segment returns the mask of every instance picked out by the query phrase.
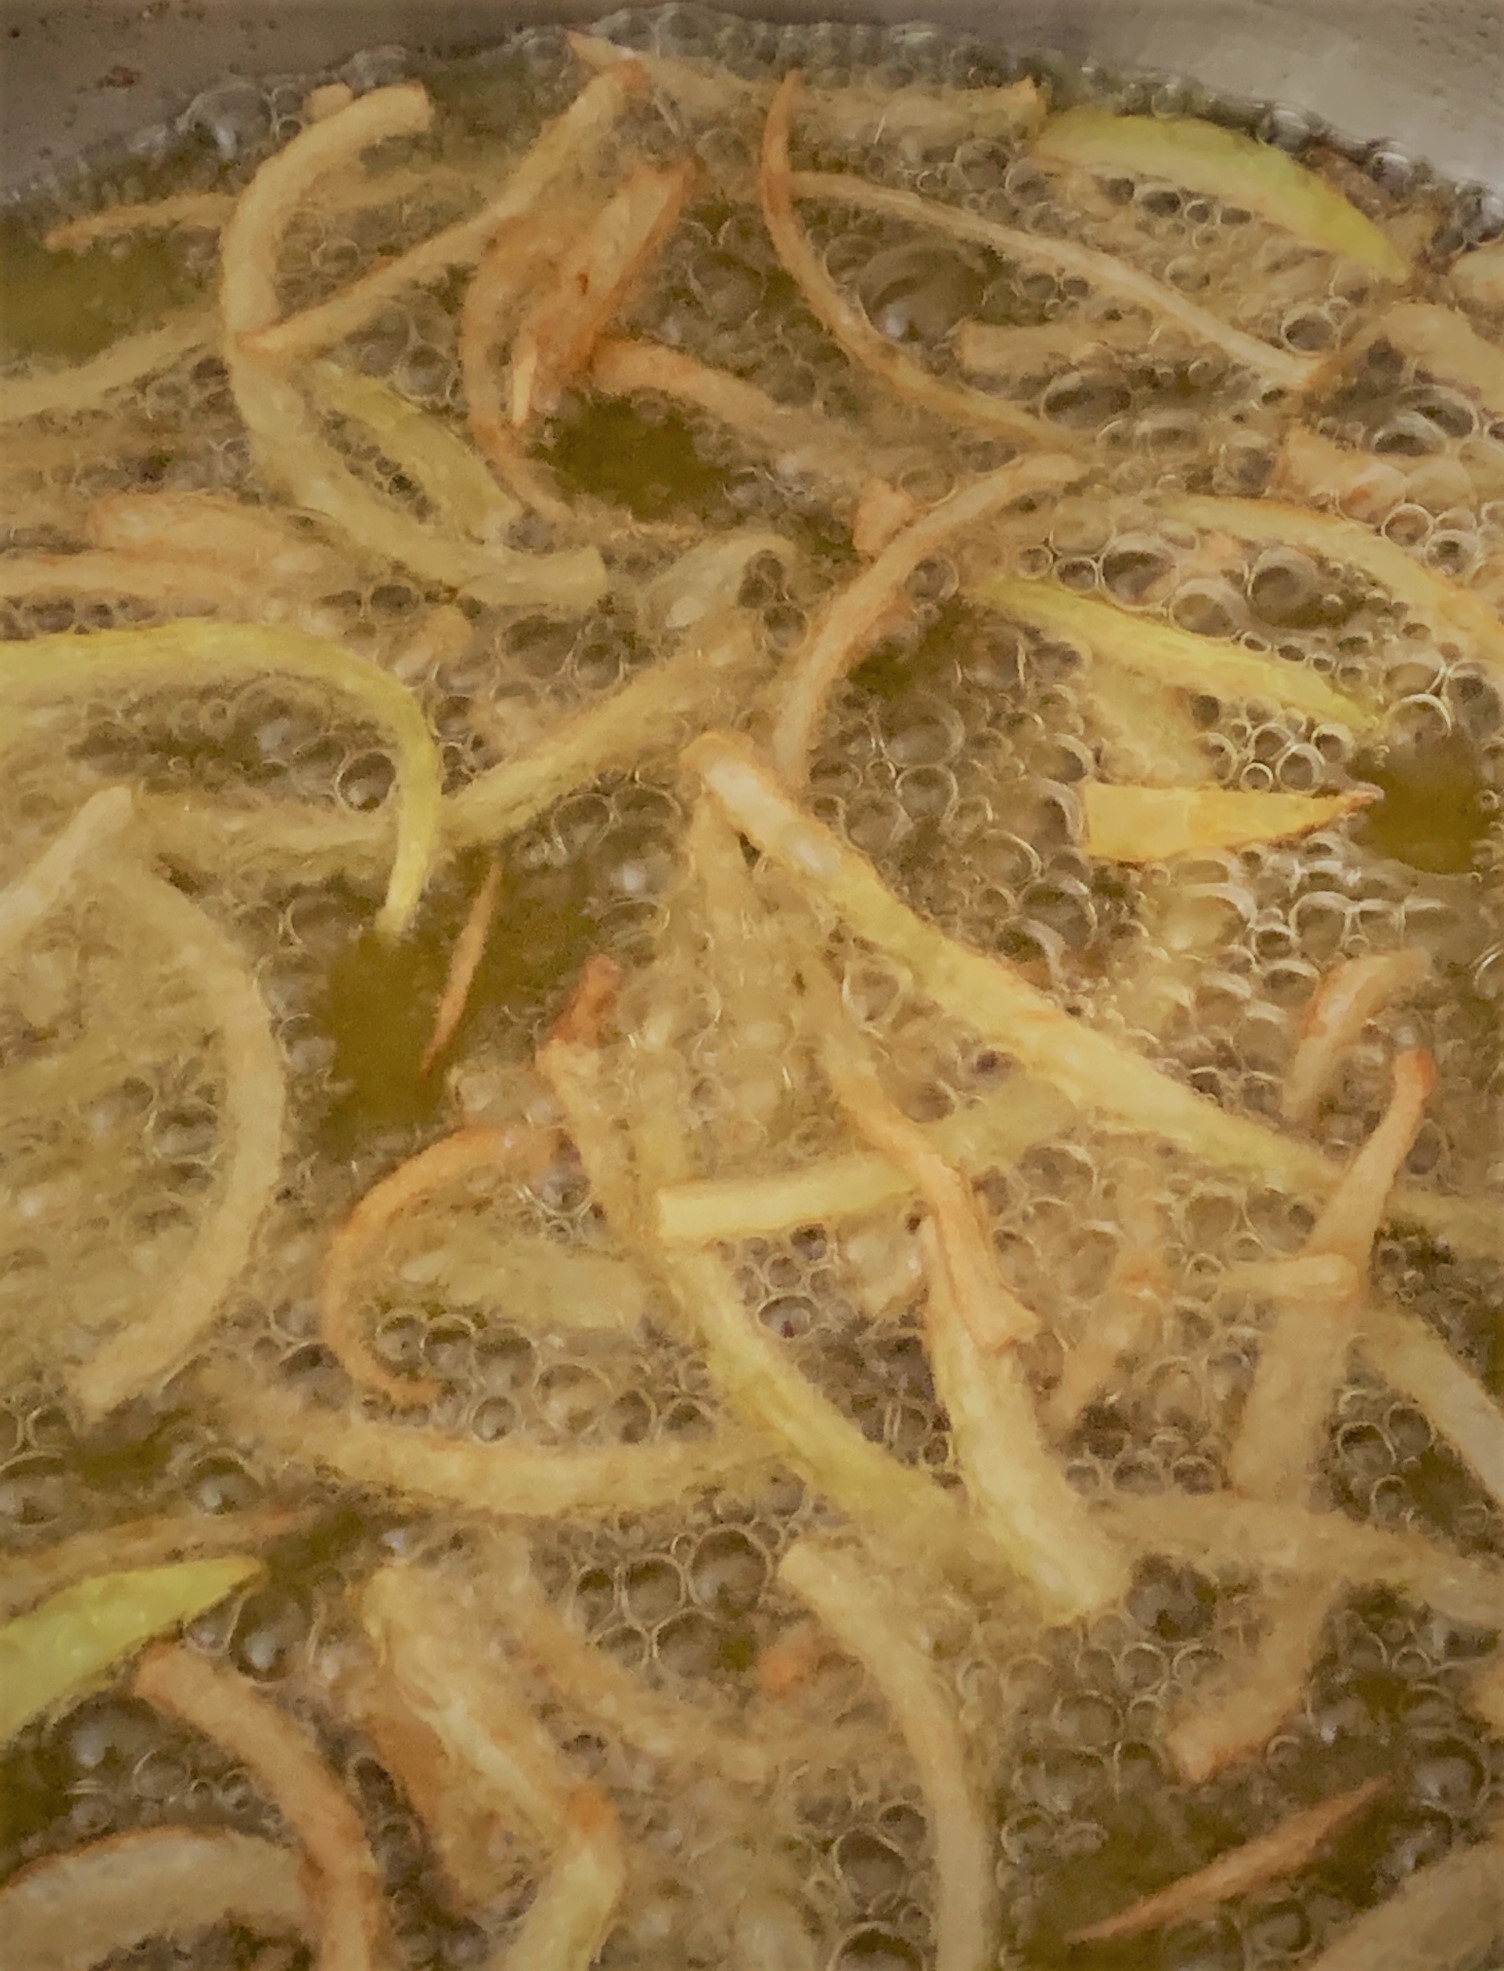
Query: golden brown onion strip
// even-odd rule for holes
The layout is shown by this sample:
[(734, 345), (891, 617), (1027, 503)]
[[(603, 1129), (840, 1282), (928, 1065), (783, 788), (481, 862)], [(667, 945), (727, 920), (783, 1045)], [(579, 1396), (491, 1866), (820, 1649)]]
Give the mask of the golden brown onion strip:
[(405, 1161), (366, 1192), (333, 1236), (325, 1254), (319, 1282), (320, 1331), (324, 1343), (356, 1383), (399, 1407), (425, 1407), (440, 1395), (440, 1385), (430, 1378), (399, 1376), (388, 1370), (375, 1354), (362, 1326), (362, 1304), (357, 1290), (363, 1273), (401, 1219), (433, 1194), (480, 1173), (498, 1178), (518, 1170), (545, 1167), (556, 1143), (552, 1132), (523, 1127), (513, 1129), (474, 1125), (444, 1137)]
[(1048, 496), (1079, 480), (1082, 468), (1059, 454), (1022, 459), (963, 485), (898, 533), (875, 559), (825, 605), (807, 637), (774, 685), (778, 705), (770, 745), (774, 763), (789, 786), (802, 786), (823, 710), (836, 683), (863, 653), (892, 610), (914, 570), (959, 534), (1022, 499)]
[[(593, 146), (608, 133), (646, 79), (636, 63), (628, 60), (588, 83), (565, 112), (553, 121), (481, 208), (390, 261), (382, 263), (325, 302), (278, 322), (275, 309), (247, 332), (253, 354), (283, 362), (312, 355), (354, 335), (382, 308), (412, 286), (432, 286), (457, 266), (473, 265), (503, 226), (536, 210), (570, 174), (589, 164)], [(340, 114), (351, 115), (369, 96)], [(327, 130), (335, 118), (313, 128)], [(331, 154), (349, 156), (336, 145)]]
[(640, 165), (600, 210), (590, 227), (566, 248), (549, 280), (525, 309), (514, 336), (511, 366), (511, 422), (518, 430), (554, 409), (560, 392), (589, 366), (594, 347), (637, 286), (671, 233), (688, 195), (695, 168), (691, 159), (664, 169)]
[(1109, 1918), (1072, 1930), (1065, 1940), (1071, 1944), (1113, 1941), (1204, 1915), (1236, 1896), (1250, 1894), (1305, 1867), (1327, 1842), (1371, 1803), (1387, 1784), (1383, 1779), (1370, 1779), (1332, 1798), (1292, 1814), (1265, 1833), (1220, 1856), (1202, 1868)]
[[(923, 368), (873, 326), (863, 311), (844, 296), (810, 243), (795, 209), (796, 180), (789, 163), (790, 123), (802, 80), (797, 70), (790, 72), (776, 91), (765, 124), (759, 184), (764, 219), (780, 259), (812, 312), (852, 361), (871, 372), (901, 397), (955, 423), (1038, 445), (1061, 445), (1058, 429), (1012, 403), (963, 384), (950, 383)], [(815, 184), (816, 195), (824, 195), (823, 180)], [(842, 186), (849, 181), (836, 176), (832, 182)]]
[(451, 953), (449, 966), (436, 1010), (433, 1028), (420, 1058), (420, 1071), (429, 1073), (448, 1046), (460, 1024), (490, 936), (501, 882), (501, 865), (494, 853), (487, 861), (486, 868)]
[(309, 1733), (247, 1679), (183, 1646), (161, 1645), (146, 1654), (131, 1683), (134, 1695), (213, 1740), (249, 1773), (290, 1826), (317, 1874), (317, 1891), (312, 1897), (318, 1936), (317, 1971), (382, 1971), (391, 1950), (381, 1877), (355, 1808)]

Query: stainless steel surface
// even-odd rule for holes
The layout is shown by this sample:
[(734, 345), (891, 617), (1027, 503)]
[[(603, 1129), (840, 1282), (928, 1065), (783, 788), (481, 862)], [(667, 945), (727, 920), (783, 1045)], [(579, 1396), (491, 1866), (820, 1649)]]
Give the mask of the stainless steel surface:
[[(1194, 75), (1219, 94), (1301, 106), (1351, 134), (1386, 138), (1457, 176), (1504, 188), (1504, 0), (1004, 0), (981, 6), (960, 0), (818, 0), (804, 6), (754, 0), (735, 11), (780, 19), (922, 17), (979, 33), (1019, 52), (1049, 49), (1123, 68)], [(157, 123), (180, 110), (196, 91), (231, 74), (289, 73), (320, 68), (362, 49), (396, 43), (438, 51), (475, 47), (516, 21), (588, 17), (604, 11), (596, 0), (287, 0), (270, 5), (238, 0), (61, 0), (61, 4), (0, 0), (4, 183), (13, 184), (83, 146)]]

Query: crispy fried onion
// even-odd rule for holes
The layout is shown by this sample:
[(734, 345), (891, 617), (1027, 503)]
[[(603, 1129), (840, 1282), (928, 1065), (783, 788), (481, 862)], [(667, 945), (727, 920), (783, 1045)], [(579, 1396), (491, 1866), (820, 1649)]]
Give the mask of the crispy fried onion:
[(1261, 1632), (1250, 1648), (1236, 1650), (1196, 1688), (1169, 1721), (1164, 1744), (1176, 1771), (1188, 1782), (1197, 1785), (1261, 1749), (1297, 1707), (1319, 1655), (1329, 1617), (1346, 1584), (1319, 1578), (1276, 1583), (1261, 1613)]
[(501, 863), (494, 853), (487, 858), (485, 869), (453, 948), (444, 983), (436, 1008), (434, 1024), (420, 1058), (420, 1072), (430, 1073), (451, 1042), (462, 1021), (469, 997), (489, 940), (501, 884)]
[(1386, 1781), (1372, 1778), (1329, 1799), (1291, 1814), (1271, 1829), (1115, 1915), (1070, 1931), (1065, 1941), (1073, 1944), (1113, 1941), (1205, 1915), (1236, 1896), (1250, 1894), (1303, 1868), (1340, 1830), (1361, 1814), (1384, 1789)]
[(760, 1740), (741, 1735), (723, 1719), (664, 1694), (588, 1639), (543, 1590), (521, 1535), (500, 1531), (484, 1539), (478, 1590), (488, 1614), (500, 1623), (517, 1649), (562, 1696), (669, 1770), (684, 1774), (711, 1769), (737, 1784), (757, 1785), (769, 1778), (773, 1749)]
[[(796, 213), (795, 194), (801, 183), (791, 171), (789, 160), (790, 124), (801, 86), (800, 73), (791, 70), (775, 94), (765, 123), (759, 186), (764, 219), (780, 259), (812, 312), (852, 362), (874, 374), (900, 396), (950, 421), (1033, 444), (1060, 446), (1059, 432), (1043, 420), (1000, 397), (940, 378), (913, 360), (873, 326), (863, 311), (845, 296), (813, 248)], [(816, 195), (826, 196), (823, 178), (815, 186)], [(843, 186), (847, 181), (837, 176), (832, 182)]]
[(319, 596), (350, 587), (354, 573), (346, 557), (283, 512), (235, 498), (200, 490), (141, 492), (124, 491), (103, 495), (89, 506), (85, 533), (93, 545), (123, 554), (201, 557), (234, 565), (265, 584), (268, 580), (290, 591)]
[(131, 1683), (134, 1696), (209, 1737), (245, 1769), (282, 1815), (305, 1852), (318, 1880), (311, 1899), (317, 1928), (319, 1971), (381, 1971), (392, 1951), (380, 1872), (353, 1804), (309, 1732), (244, 1676), (181, 1645), (158, 1645), (142, 1660)]
[(1081, 467), (1059, 454), (1022, 459), (961, 486), (899, 532), (864, 570), (826, 604), (776, 684), (777, 708), (771, 740), (772, 756), (783, 778), (794, 787), (803, 783), (822, 712), (836, 683), (859, 658), (902, 596), (905, 582), (923, 562), (959, 534), (1020, 500), (1047, 497), (1080, 479)]
[(604, 205), (589, 228), (567, 248), (547, 282), (526, 306), (513, 339), (510, 385), (510, 418), (519, 430), (554, 408), (561, 390), (589, 367), (594, 347), (647, 272), (676, 223), (694, 177), (694, 162), (687, 160), (666, 168), (639, 166)]
[(605, 570), (593, 548), (537, 557), (457, 538), (430, 526), (358, 478), (323, 434), (300, 388), (275, 354), (252, 346), (254, 338), (277, 322), (280, 306), (275, 271), (281, 242), (299, 207), (332, 169), (379, 140), (426, 129), (432, 109), (422, 88), (409, 84), (375, 91), (303, 131), (262, 165), (239, 201), (222, 237), (221, 323), (231, 387), (262, 476), (299, 506), (324, 517), (359, 550), (394, 560), (425, 582), (469, 592), (488, 602), (585, 609), (598, 599), (605, 586)]
[(1143, 1497), (1120, 1492), (1098, 1506), (1104, 1520), (1139, 1552), (1160, 1554), (1228, 1580), (1256, 1579), (1271, 1573), (1311, 1578), (1321, 1584), (1381, 1585), (1461, 1623), (1494, 1629), (1504, 1625), (1504, 1571), (1420, 1534), (1377, 1527), (1340, 1512), (1320, 1512), (1297, 1505), (1244, 1498), (1229, 1492), (1195, 1494), (1166, 1491)]
[(364, 1331), (360, 1280), (402, 1219), (436, 1194), (480, 1175), (493, 1183), (506, 1176), (546, 1169), (556, 1146), (555, 1132), (520, 1125), (512, 1128), (471, 1125), (441, 1139), (402, 1163), (366, 1193), (330, 1240), (321, 1271), (319, 1287), (320, 1330), (324, 1343), (358, 1385), (400, 1407), (426, 1407), (438, 1397), (441, 1386), (431, 1378), (397, 1376), (379, 1360)]
[[(630, 59), (590, 81), (560, 116), (552, 121), (480, 209), (369, 272), (322, 303), (279, 322), (271, 310), (264, 321), (246, 325), (249, 348), (255, 355), (284, 362), (323, 350), (354, 335), (386, 305), (412, 286), (431, 286), (456, 267), (474, 264), (503, 226), (534, 213), (571, 177), (590, 168), (595, 147), (613, 128), (625, 107), (646, 86), (642, 69)], [(351, 140), (351, 125), (325, 146), (331, 169), (374, 139)], [(314, 128), (326, 132), (340, 119), (355, 117), (369, 96)], [(424, 128), (427, 117), (401, 128)], [(278, 155), (286, 156), (300, 138)]]
[[(875, 451), (848, 428), (814, 410), (780, 403), (750, 381), (702, 362), (681, 350), (646, 340), (604, 337), (595, 347), (590, 370), (591, 381), (605, 393), (615, 395), (658, 394), (708, 414), (772, 460), (781, 478), (806, 480), (836, 499), (861, 502), (867, 498), (902, 501), (908, 514), (907, 498), (873, 472), (890, 472), (907, 461), (904, 455)], [(869, 513), (869, 540), (860, 553), (881, 544), (872, 537)]]

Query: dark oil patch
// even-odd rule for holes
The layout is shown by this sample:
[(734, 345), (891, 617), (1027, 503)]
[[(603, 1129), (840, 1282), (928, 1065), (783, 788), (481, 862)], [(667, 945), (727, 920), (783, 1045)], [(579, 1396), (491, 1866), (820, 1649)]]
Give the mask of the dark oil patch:
[(339, 1092), (325, 1117), (322, 1132), (326, 1151), (337, 1157), (349, 1157), (370, 1131), (423, 1126), (437, 1119), (445, 1096), (442, 1076), (421, 1073), (420, 1058), (432, 1028), (435, 1006), (447, 965), (447, 944), (434, 935), (416, 935), (393, 943), (368, 928), (353, 936), (330, 967), (321, 1019), (334, 1044), (333, 1076)]
[(0, 353), (11, 359), (55, 359), (74, 363), (92, 357), (125, 334), (148, 328), (192, 299), (196, 289), (185, 269), (182, 243), (167, 235), (147, 235), (125, 242), (106, 242), (79, 253), (49, 253), (33, 229), (17, 219), (0, 217)]
[(1457, 874), (1473, 868), (1491, 825), (1482, 797), (1484, 788), (1475, 751), (1464, 737), (1454, 735), (1423, 747), (1378, 751), (1360, 756), (1354, 766), (1355, 777), (1378, 787), (1383, 798), (1358, 821), (1356, 835), (1359, 846), (1428, 874)]
[(514, 845), (501, 850), (502, 878), (489, 936), (459, 1026), (443, 1059), (427, 1074), (420, 1068), (456, 941), (483, 873), (483, 857), (467, 857), (457, 867), (457, 877), (427, 904), (412, 935), (393, 944), (368, 927), (354, 935), (331, 966), (319, 1018), (334, 1044), (333, 1082), (338, 1091), (322, 1122), (322, 1146), (335, 1157), (349, 1156), (372, 1131), (425, 1128), (439, 1119), (447, 1103), (444, 1067), (479, 1042), (514, 1057), (552, 1014), (583, 962), (602, 941), (596, 905), (601, 893), (600, 872), (587, 857), (561, 868), (529, 868)]
[(957, 651), (973, 645), (983, 613), (959, 597), (943, 602), (918, 640), (901, 636), (884, 639), (850, 672), (850, 683), (859, 691), (890, 704), (899, 704), (909, 693), (939, 680)]
[(702, 456), (688, 420), (670, 408), (650, 408), (630, 398), (576, 398), (558, 417), (540, 449), (568, 490), (623, 504), (638, 520), (649, 521), (691, 516), (710, 525), (727, 525), (734, 521), (720, 469)]

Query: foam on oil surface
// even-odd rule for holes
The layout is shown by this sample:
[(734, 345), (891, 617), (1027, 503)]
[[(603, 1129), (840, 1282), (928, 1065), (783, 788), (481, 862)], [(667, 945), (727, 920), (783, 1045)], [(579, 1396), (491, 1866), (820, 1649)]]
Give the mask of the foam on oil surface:
[[(1224, 785), (1302, 790), (1382, 766), (1399, 789), (1449, 745), (1438, 794), (1422, 803), (1452, 860), (1345, 833), (1205, 860), (1185, 879), (1217, 899), (1216, 932), (1177, 1011), (1151, 1021), (1121, 982), (1174, 966), (1158, 929), (1172, 879), (1095, 865), (1081, 850), (1077, 787), (1095, 761), (1077, 653), (965, 602), (968, 554), (931, 561), (912, 584), (913, 620), (870, 654), (833, 703), (813, 767), (812, 800), (926, 916), (993, 950), (1232, 1110), (1270, 1117), (1308, 993), (1334, 959), (1425, 942), (1440, 981), (1356, 1047), (1316, 1134), (1345, 1155), (1380, 1113), (1394, 1046), (1413, 1041), (1437, 1055), (1438, 1092), (1410, 1168), (1464, 1190), (1500, 1179), (1499, 697), (1384, 596), (1300, 553), (1210, 551), (1155, 510), (1169, 491), (1256, 492), (1268, 473), (1276, 409), (1220, 358), (1152, 347), (1128, 361), (1060, 362), (1021, 384), (1017, 400), (1093, 442), (1091, 495), (1039, 520), (1023, 567), (1376, 692), (1398, 737), (1377, 763), (1340, 727), (1227, 713), (1210, 734)], [(370, 1828), (412, 1961), (463, 1969), (509, 1937), (536, 1876), (520, 1851), (483, 1925), (448, 1902), (415, 1814), (325, 1695), (352, 1584), (382, 1552), (433, 1537), (402, 1525), (402, 1509), (284, 1469), (171, 1394), (80, 1438), (49, 1366), (131, 1316), (188, 1246), (216, 1171), (219, 1078), (189, 981), (99, 903), (68, 908), (28, 949), (0, 992), (0, 1057), (30, 1078), (24, 1111), (0, 1090), (0, 1361), (13, 1383), (0, 1423), (0, 1516), (17, 1548), (166, 1507), (214, 1512), (282, 1496), (328, 1502), (318, 1538), (273, 1553), (270, 1579), (195, 1632), (315, 1722)], [(1188, 1797), (1168, 1781), (1157, 1744), (1166, 1709), (1249, 1623), (1251, 1599), (1156, 1565), (1110, 1617), (1040, 1642), (1010, 1610), (939, 1597), (919, 1611), (991, 1786), (1009, 1934), (1044, 1971), (1070, 1924), (1254, 1831), (1290, 1807), (1384, 1769), (1395, 1781), (1365, 1847), (1164, 1941), (1162, 1971), (1298, 1964), (1420, 1862), (1479, 1832), (1504, 1780), (1504, 1755), (1463, 1708), (1462, 1684), (1481, 1639), (1380, 1594), (1344, 1603), (1302, 1710), (1261, 1758)], [(635, 1872), (603, 1967), (720, 1966), (764, 1932), (838, 1971), (903, 1971), (928, 1961), (933, 1889), (923, 1805), (891, 1720), (852, 1671), (781, 1782), (759, 1798), (710, 1777), (673, 1785), (538, 1684), (533, 1697), (581, 1774), (599, 1773), (627, 1814)], [(220, 1345), (318, 1401), (356, 1400), (318, 1343), (313, 1298), (322, 1237), (370, 1180), (456, 1119), (454, 1097), (405, 1066), (476, 872), (466, 864), (437, 883), (410, 954), (389, 962), (364, 937), (371, 887), (236, 872), (201, 895), (254, 957), (292, 1081), (287, 1181)], [(542, 1581), (606, 1651), (732, 1734), (755, 1721), (754, 1658), (798, 1613), (772, 1582), (777, 1553), (826, 1511), (788, 1477), (670, 1514), (529, 1529)], [(483, 1441), (628, 1443), (705, 1433), (719, 1414), (702, 1368), (665, 1308), (633, 1339), (553, 1330), (420, 1264), (436, 1213), (369, 1290), (377, 1352), (441, 1384), (427, 1423)], [(225, 694), (154, 694), (38, 715), (6, 754), (0, 833), (8, 876), (100, 780), (374, 808), (390, 777), (371, 735), (279, 684)], [(498, 949), (461, 1042), (455, 1089), (514, 1101), (527, 1055), (586, 952), (640, 960), (666, 915), (683, 800), (668, 776), (644, 772), (573, 794), (510, 845)], [(646, 110), (623, 128), (624, 155), (700, 151), (706, 179), (630, 324), (923, 455), (912, 486), (927, 498), (1004, 451), (882, 403), (798, 304), (752, 211), (708, 188), (755, 156), (755, 126), (676, 129)], [(1161, 1330), (1064, 1447), (1083, 1491), (1218, 1484), (1230, 1405), (1256, 1361), (1257, 1325), (1213, 1312), (1221, 1266), (1292, 1249), (1310, 1221), (1306, 1201), (1168, 1164), (1163, 1188), (1173, 1286)], [(1302, 351), (1329, 347), (1368, 297), (1362, 283), (1241, 214), (1148, 185), (1076, 203), (1004, 143), (914, 159), (866, 151), (826, 157), (1005, 221), (1123, 251), (1246, 329)], [(888, 1217), (748, 1244), (736, 1257), (748, 1303), (831, 1398), (894, 1455), (948, 1476), (951, 1450), (921, 1343), (911, 1234)], [(784, 649), (851, 565), (832, 516), (703, 420), (647, 400), (618, 428), (583, 394), (563, 405), (548, 444), (565, 482), (650, 518), (779, 525), (804, 551), (790, 570), (754, 566), (742, 595)], [(276, 1831), (244, 1777), (140, 1707), (106, 1692), (25, 1736), (10, 1761), (5, 1865), (121, 1827), (187, 1819)], [(1406, 466), (1388, 535), (1464, 581), (1499, 565), (1504, 434), (1467, 398), (1382, 354), (1319, 405), (1320, 429)], [(573, 623), (474, 608), (469, 648), (408, 675), (442, 739), (451, 788), (503, 757), (553, 709), (590, 703), (655, 654), (622, 602)], [(1119, 1245), (1116, 1141), (1087, 1118), (981, 1186), (1008, 1274), (1042, 1318), (1041, 1378), (1089, 1325)], [(811, 235), (871, 313), (943, 369), (955, 320), (1047, 324), (1076, 304), (1061, 284), (848, 212), (810, 208)], [(1498, 1553), (1498, 1518), (1416, 1409), (1357, 1375), (1342, 1394), (1320, 1485), (1324, 1502)], [(118, 441), (79, 443), (45, 489), (79, 501), (124, 486), (257, 492), (217, 362), (206, 356), (142, 386)], [(996, 1086), (1005, 1068), (871, 953), (838, 943), (845, 995), (918, 1113), (937, 1115)], [(1496, 1388), (1496, 1276), (1396, 1238), (1378, 1251), (1379, 1276)], [(442, 188), (373, 219), (316, 215), (294, 231), (285, 270), (289, 303), (312, 301), (454, 210)], [(390, 308), (357, 341), (354, 359), (441, 414), (462, 407), (448, 290)], [(571, 1158), (464, 1211), (476, 1250), (520, 1232), (600, 1248), (606, 1237)], [(817, 80), (960, 81), (919, 37), (811, 33), (800, 46)], [(840, 1142), (789, 1023), (776, 1134), (737, 1142), (746, 1169), (776, 1168)], [(496, 74), (516, 144), (568, 97), (562, 42), (534, 34)], [(353, 643), (390, 662), (426, 604), (391, 576), (326, 600)], [(779, 35), (670, 17), (660, 31), (752, 75), (783, 52)], [(503, 119), (470, 78), (441, 122), (435, 162), (473, 159)], [(134, 619), (117, 608), (53, 605), (0, 610), (7, 637)], [(291, 135), (301, 95), (286, 89), (248, 125), (263, 150)], [(675, 551), (642, 535), (607, 551), (636, 580)], [(98, 1005), (133, 1036), (128, 1057), (85, 1048)], [(718, 1059), (714, 1005), (683, 1040), (705, 1077)], [(230, 1935), (207, 1941), (195, 1963), (262, 1964)], [(398, 499), (417, 499), (373, 453), (351, 459)], [(627, 440), (652, 467), (624, 483), (608, 473)], [(16, 526), (14, 545), (69, 546), (69, 535)], [(1410, 210), (1444, 226), (1425, 186)]]

